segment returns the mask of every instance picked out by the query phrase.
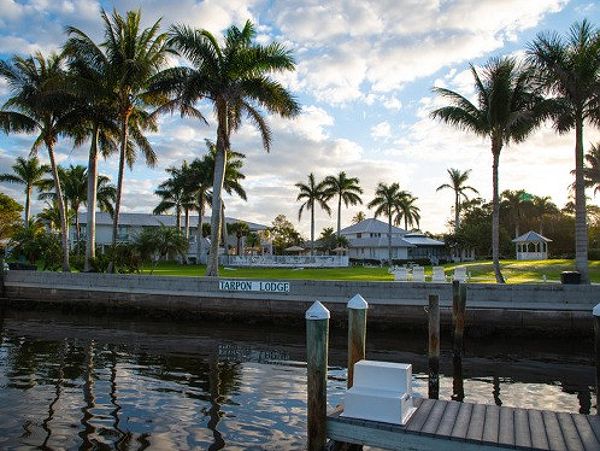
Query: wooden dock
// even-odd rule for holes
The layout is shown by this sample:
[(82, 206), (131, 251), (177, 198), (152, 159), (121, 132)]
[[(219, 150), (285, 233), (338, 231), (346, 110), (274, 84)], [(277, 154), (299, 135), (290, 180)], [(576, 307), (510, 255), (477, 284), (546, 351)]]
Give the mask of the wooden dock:
[(600, 416), (595, 416), (529, 409), (525, 409), (430, 399), (415, 399), (414, 403), (417, 409), (405, 426), (343, 417), (339, 415), (343, 412), (339, 409), (327, 416), (327, 437), (335, 441), (395, 450), (406, 449), (431, 450), (488, 450), (502, 448), (513, 448), (531, 450), (567, 450), (596, 451), (600, 450)]

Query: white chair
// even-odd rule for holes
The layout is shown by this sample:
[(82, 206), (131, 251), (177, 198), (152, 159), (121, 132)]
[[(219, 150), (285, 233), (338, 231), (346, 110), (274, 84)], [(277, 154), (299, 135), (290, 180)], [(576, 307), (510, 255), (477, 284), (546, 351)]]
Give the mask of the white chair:
[(456, 267), (454, 270), (453, 279), (463, 283), (467, 281), (467, 274), (466, 267)]
[(415, 266), (412, 270), (412, 281), (415, 282), (424, 282), (425, 280), (424, 267), (419, 266)]
[(446, 282), (446, 276), (443, 267), (439, 266), (434, 266), (432, 269), (432, 282)]
[(408, 270), (405, 268), (398, 268), (393, 272), (394, 276), (394, 280), (404, 282), (408, 281)]

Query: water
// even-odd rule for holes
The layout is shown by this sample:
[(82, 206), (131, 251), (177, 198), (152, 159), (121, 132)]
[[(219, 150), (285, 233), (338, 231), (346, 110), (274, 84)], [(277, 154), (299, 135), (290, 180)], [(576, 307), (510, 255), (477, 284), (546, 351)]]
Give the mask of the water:
[[(0, 449), (218, 449), (302, 449), (305, 444), (305, 337), (301, 328), (268, 328), (204, 322), (196, 324), (119, 320), (104, 317), (68, 316), (38, 312), (9, 312), (0, 317)], [(584, 340), (518, 339), (495, 337), (486, 339), (467, 339), (463, 370), (464, 401), (595, 414), (594, 373), (591, 357), (592, 344)], [(427, 389), (425, 345), (426, 334), (368, 333), (368, 358), (413, 363), (416, 392), (425, 395)], [(333, 406), (340, 402), (345, 386), (346, 337), (344, 331), (332, 330), (330, 344), (329, 401)], [(452, 365), (448, 339), (443, 336), (440, 398), (461, 398), (460, 380), (452, 378)]]

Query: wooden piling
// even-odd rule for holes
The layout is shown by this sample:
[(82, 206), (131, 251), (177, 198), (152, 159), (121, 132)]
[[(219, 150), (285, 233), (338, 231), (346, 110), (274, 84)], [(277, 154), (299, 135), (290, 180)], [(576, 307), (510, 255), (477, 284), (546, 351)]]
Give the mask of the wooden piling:
[(433, 294), (429, 296), (429, 347), (428, 351), (429, 373), (429, 387), (428, 394), (430, 399), (439, 399), (439, 368), (440, 346), (440, 320), (439, 299), (439, 295)]
[(348, 312), (348, 357), (347, 372), (348, 370), (347, 385), (348, 389), (352, 387), (353, 383), (354, 364), (361, 360), (365, 359), (367, 315), (368, 304), (360, 294), (356, 294), (347, 304)]
[(593, 309), (595, 340), (595, 354), (596, 376), (596, 411), (597, 415), (600, 415), (600, 304), (597, 304)]
[(330, 312), (317, 300), (306, 312), (307, 356), (307, 446), (309, 451), (321, 450), (325, 447), (327, 439), (326, 427), (327, 403), (327, 377), (328, 355), (328, 341)]
[(453, 358), (462, 357), (464, 350), (464, 335), (466, 306), (466, 286), (458, 281), (453, 281), (453, 307), (452, 311), (453, 325)]

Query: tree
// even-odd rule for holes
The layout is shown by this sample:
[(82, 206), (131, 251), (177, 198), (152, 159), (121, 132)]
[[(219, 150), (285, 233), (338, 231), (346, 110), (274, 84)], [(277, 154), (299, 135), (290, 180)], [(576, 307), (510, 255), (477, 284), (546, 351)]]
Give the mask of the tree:
[(241, 255), (241, 241), (243, 237), (249, 235), (250, 231), (248, 224), (242, 221), (238, 221), (228, 226), (228, 231), (236, 236), (236, 255)]
[(360, 211), (354, 215), (352, 219), (352, 223), (355, 224), (356, 224), (365, 220), (366, 218), (366, 216), (363, 211)]
[(340, 237), (341, 223), (341, 212), (342, 200), (345, 206), (362, 204), (362, 200), (360, 196), (363, 192), (359, 185), (359, 179), (355, 177), (349, 178), (343, 170), (336, 176), (329, 176), (325, 178), (324, 182), (326, 186), (327, 194), (330, 198), (337, 196), (338, 200), (337, 221), (337, 237)]
[(420, 215), (420, 209), (414, 204), (418, 199), (410, 193), (406, 191), (400, 191), (398, 199), (398, 203), (396, 207), (396, 216), (394, 220), (395, 224), (399, 225), (404, 218), (404, 225), (406, 231), (410, 225), (419, 227)]
[(23, 209), (21, 205), (5, 194), (0, 192), (0, 247), (4, 241), (10, 239), (12, 236), (21, 225), (21, 220), (20, 216)]
[(558, 213), (558, 209), (556, 205), (552, 202), (550, 196), (539, 197), (541, 196), (534, 196), (532, 203), (533, 210), (535, 215), (539, 221), (539, 233), (543, 235), (544, 231), (544, 222), (545, 218), (549, 215)]
[(368, 208), (375, 208), (374, 216), (376, 218), (381, 215), (387, 216), (388, 220), (388, 264), (392, 266), (392, 223), (394, 212), (396, 212), (398, 208), (401, 194), (400, 188), (398, 183), (393, 183), (390, 185), (380, 182), (377, 186), (374, 199), (368, 204)]
[(322, 230), (318, 240), (319, 240), (320, 247), (324, 252), (328, 252), (336, 247), (337, 243), (336, 238), (337, 240), (337, 236), (334, 231), (333, 227), (327, 227)]
[(43, 144), (47, 149), (57, 197), (57, 206), (60, 216), (60, 226), (63, 250), (62, 267), (65, 272), (70, 272), (68, 230), (66, 212), (55, 155), (55, 148), (59, 136), (68, 133), (73, 126), (69, 117), (70, 111), (73, 107), (73, 95), (67, 90), (62, 56), (53, 53), (46, 58), (39, 52), (32, 56), (25, 58), (14, 56), (10, 64), (0, 60), (0, 76), (8, 82), (10, 94), (0, 113), (0, 128), (7, 133), (37, 132), (32, 148), (33, 156)]
[(516, 62), (515, 58), (492, 58), (479, 73), (471, 64), (471, 71), (474, 78), (477, 101), (477, 106), (460, 94), (445, 88), (434, 88), (434, 92), (450, 101), (450, 105), (434, 110), (431, 116), (453, 126), (490, 139), (493, 159), (492, 173), (493, 195), (492, 236), (492, 258), (497, 283), (505, 283), (499, 265), (499, 244), (500, 210), (498, 179), (498, 171), (501, 149), (512, 142), (516, 143), (523, 142), (548, 114), (551, 106), (542, 98), (539, 88), (535, 82), (532, 69)]
[[(130, 134), (145, 155), (147, 164), (154, 166), (156, 157), (149, 143), (140, 132), (142, 128), (156, 129), (155, 117), (148, 114), (145, 108), (150, 105), (161, 105), (165, 98), (157, 93), (149, 94), (148, 89), (151, 78), (159, 72), (165, 63), (169, 50), (166, 33), (159, 33), (160, 20), (156, 21), (152, 26), (144, 29), (140, 29), (141, 11), (128, 11), (124, 18), (115, 10), (111, 16), (102, 10), (101, 15), (104, 25), (105, 40), (100, 44), (107, 56), (107, 77), (116, 98), (116, 107), (118, 111), (120, 127), (119, 167), (117, 185), (117, 194), (113, 217), (112, 245), (115, 246), (117, 242), (118, 227), (123, 188), (125, 163), (131, 167), (135, 161)], [(137, 123), (140, 127), (132, 127), (130, 122)]]
[(39, 187), (41, 179), (50, 171), (49, 166), (40, 164), (39, 160), (35, 155), (27, 160), (21, 157), (16, 158), (16, 162), (12, 167), (13, 174), (6, 173), (4, 174), (0, 174), (0, 182), (16, 183), (25, 185), (25, 213), (24, 220), (25, 224), (29, 224), (30, 214), (30, 203), (32, 191), (34, 187)]
[(454, 227), (455, 232), (460, 228), (460, 220), (461, 200), (468, 201), (467, 191), (471, 191), (475, 194), (480, 194), (477, 190), (471, 186), (466, 185), (471, 170), (461, 171), (458, 169), (451, 168), (447, 170), (451, 182), (440, 185), (436, 190), (436, 192), (444, 189), (450, 189), (454, 191), (455, 198), (454, 207), (455, 216)]
[(254, 252), (256, 248), (260, 249), (261, 245), (261, 240), (258, 234), (254, 232), (250, 232), (246, 237), (246, 248), (249, 248), (252, 256), (254, 255)]
[[(295, 64), (290, 51), (280, 44), (275, 42), (265, 46), (255, 43), (256, 30), (249, 20), (242, 29), (232, 26), (226, 30), (222, 45), (208, 30), (199, 30), (180, 25), (172, 27), (170, 42), (191, 65), (167, 69), (154, 79), (153, 92), (167, 92), (173, 100), (163, 109), (173, 111), (178, 108), (181, 113), (205, 120), (193, 104), (204, 98), (212, 103), (217, 121), (217, 133), (215, 167), (213, 183), (213, 205), (220, 206), (231, 135), (242, 125), (242, 115), (246, 114), (258, 129), (262, 138), (263, 146), (268, 152), (271, 146), (271, 131), (260, 109), (286, 117), (292, 117), (299, 113), (299, 105), (283, 85), (270, 77), (271, 73), (295, 70)], [(218, 276), (218, 234), (222, 217), (218, 208), (213, 208), (211, 220), (211, 248), (207, 276)]]
[(185, 190), (194, 200), (194, 207), (198, 213), (198, 223), (196, 231), (197, 255), (197, 260), (199, 264), (202, 258), (204, 245), (203, 226), (203, 217), (205, 213), (205, 206), (212, 200), (209, 192), (212, 185), (212, 169), (206, 158), (201, 159), (194, 159), (185, 174), (185, 181), (184, 179)]
[[(592, 145), (588, 152), (585, 155), (585, 165), (583, 169), (584, 184), (585, 188), (593, 188), (593, 192), (594, 196), (600, 192), (600, 144)], [(574, 174), (576, 171), (572, 171)]]
[[(57, 201), (55, 200), (50, 201), (46, 200), (45, 205), (41, 212), (36, 215), (36, 218), (46, 225), (49, 230), (54, 231), (61, 231), (61, 216)], [(73, 211), (68, 207), (65, 213), (66, 215), (67, 223), (70, 224), (73, 218)], [(67, 232), (69, 230), (67, 227)]]
[(188, 241), (181, 231), (182, 230), (162, 225), (157, 228), (146, 228), (135, 238), (135, 245), (143, 261), (151, 261), (152, 267), (150, 274), (152, 274), (160, 260), (174, 254), (178, 256), (185, 257), (188, 251)]
[(292, 223), (287, 219), (285, 215), (281, 214), (275, 217), (269, 230), (271, 234), (273, 245), (277, 254), (281, 254), (285, 248), (295, 245), (299, 245), (303, 243), (300, 234), (295, 229)]
[(328, 195), (327, 187), (324, 181), (316, 183), (313, 172), (308, 175), (308, 184), (298, 182), (295, 185), (300, 191), (297, 197), (297, 201), (303, 201), (298, 212), (298, 218), (300, 221), (304, 210), (310, 211), (311, 215), (311, 255), (314, 255), (315, 235), (315, 219), (314, 214), (316, 205), (318, 205), (326, 212), (330, 215), (331, 211), (330, 207), (327, 205)]
[(584, 123), (588, 122), (596, 126), (600, 124), (600, 110), (598, 102), (598, 93), (600, 89), (600, 32), (585, 20), (572, 26), (568, 35), (563, 37), (557, 34), (540, 34), (529, 47), (528, 52), (530, 59), (540, 72), (541, 80), (548, 93), (554, 97), (555, 110), (553, 112), (554, 126), (557, 132), (563, 134), (575, 128), (575, 197), (576, 209), (575, 228), (576, 268), (581, 274), (581, 278), (584, 283), (589, 283), (588, 252), (588, 238), (586, 212), (583, 135)]
[(514, 191), (506, 190), (501, 193), (501, 200), (502, 206), (505, 206), (507, 211), (508, 211), (512, 220), (515, 232), (514, 237), (520, 236), (520, 224), (523, 214), (529, 205), (530, 207), (531, 205), (532, 196), (527, 193), (523, 190), (518, 190)]

